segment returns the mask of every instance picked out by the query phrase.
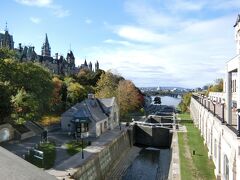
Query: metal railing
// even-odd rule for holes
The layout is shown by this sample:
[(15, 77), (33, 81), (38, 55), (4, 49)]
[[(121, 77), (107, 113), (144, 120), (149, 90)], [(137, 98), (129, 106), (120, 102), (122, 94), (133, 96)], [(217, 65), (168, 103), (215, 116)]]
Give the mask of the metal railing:
[(237, 123), (237, 116), (236, 112), (234, 108), (232, 110), (232, 124), (228, 124), (226, 121), (226, 105), (223, 100), (222, 103), (219, 103), (205, 96), (197, 95), (192, 95), (192, 99), (193, 98), (212, 114), (214, 116), (219, 120), (221, 121), (221, 123), (225, 125), (231, 130), (238, 136), (240, 136), (240, 129), (236, 127)]

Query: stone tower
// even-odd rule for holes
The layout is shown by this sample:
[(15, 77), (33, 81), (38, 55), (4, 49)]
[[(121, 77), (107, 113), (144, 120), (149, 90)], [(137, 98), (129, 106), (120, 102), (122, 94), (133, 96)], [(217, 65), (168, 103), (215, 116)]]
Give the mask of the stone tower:
[(98, 60), (95, 64), (95, 71), (99, 70), (99, 65)]
[(50, 58), (51, 54), (51, 48), (49, 44), (47, 35), (46, 33), (45, 42), (43, 43), (42, 50), (42, 56), (49, 56)]
[(91, 60), (88, 66), (90, 71), (92, 71), (92, 65)]
[(237, 54), (240, 54), (240, 15), (239, 13), (236, 21), (236, 22), (234, 26), (235, 30), (235, 36), (236, 46), (236, 50)]
[(6, 47), (4, 48), (14, 49), (14, 47), (13, 36), (9, 34), (7, 24), (6, 22), (5, 32), (4, 34), (0, 33), (0, 48)]

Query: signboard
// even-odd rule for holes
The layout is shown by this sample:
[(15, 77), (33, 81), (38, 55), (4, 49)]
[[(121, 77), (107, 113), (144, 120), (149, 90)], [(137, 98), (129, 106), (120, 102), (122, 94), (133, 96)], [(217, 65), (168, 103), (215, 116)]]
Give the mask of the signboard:
[(35, 157), (39, 159), (43, 160), (44, 153), (42, 153), (44, 152), (39, 150), (33, 149), (33, 153), (34, 157)]

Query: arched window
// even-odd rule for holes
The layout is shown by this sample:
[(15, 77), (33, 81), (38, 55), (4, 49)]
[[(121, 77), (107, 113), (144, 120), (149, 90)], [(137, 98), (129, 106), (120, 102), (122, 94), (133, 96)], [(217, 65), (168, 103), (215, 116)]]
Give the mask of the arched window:
[(229, 161), (226, 155), (224, 155), (224, 180), (229, 180)]

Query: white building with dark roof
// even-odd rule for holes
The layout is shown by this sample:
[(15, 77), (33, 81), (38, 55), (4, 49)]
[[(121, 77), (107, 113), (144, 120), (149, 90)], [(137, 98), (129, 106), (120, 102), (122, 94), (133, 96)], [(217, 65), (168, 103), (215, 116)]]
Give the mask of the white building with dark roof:
[(119, 125), (119, 109), (115, 97), (109, 98), (100, 99), (96, 98), (92, 95), (89, 95), (89, 98), (81, 102), (76, 104), (69, 109), (61, 115), (61, 126), (62, 130), (70, 132), (75, 132), (76, 130), (76, 122), (80, 122), (82, 135), (85, 137), (97, 137), (101, 135), (103, 133), (108, 130), (114, 129), (115, 127)]

